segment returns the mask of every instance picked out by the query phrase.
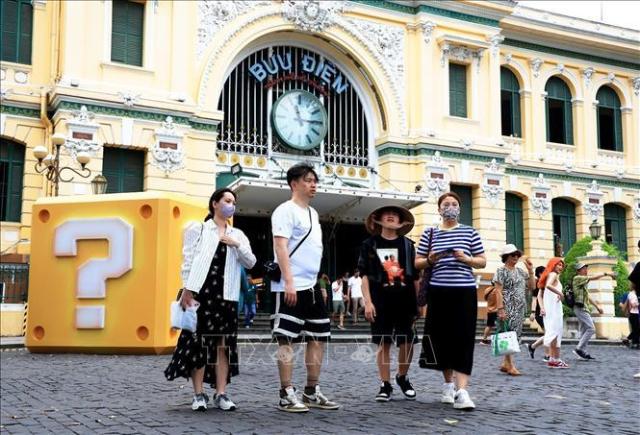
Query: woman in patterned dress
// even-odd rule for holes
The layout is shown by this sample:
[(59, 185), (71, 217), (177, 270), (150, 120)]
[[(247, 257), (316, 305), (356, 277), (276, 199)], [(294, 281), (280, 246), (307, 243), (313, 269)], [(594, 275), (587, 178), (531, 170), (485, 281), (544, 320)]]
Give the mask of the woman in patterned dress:
[(240, 286), (241, 266), (249, 269), (253, 267), (256, 261), (248, 239), (241, 230), (228, 226), (227, 221), (235, 213), (236, 195), (232, 190), (224, 188), (213, 193), (209, 202), (209, 213), (203, 223), (191, 222), (184, 233), (182, 274), (183, 286), (180, 302), (183, 308), (198, 303), (196, 332), (182, 331), (171, 361), (164, 373), (168, 381), (180, 377), (191, 378), (194, 386), (193, 410), (206, 410), (209, 397), (204, 393), (203, 384), (208, 383), (216, 389), (214, 405), (223, 410), (233, 410), (237, 407), (226, 394), (226, 387), (231, 377), (238, 374), (237, 335), (237, 309)]
[[(498, 295), (498, 316), (500, 320), (508, 322), (509, 330), (515, 331), (519, 341), (521, 337), (526, 306), (526, 290), (532, 291), (535, 284), (535, 277), (532, 264), (528, 257), (524, 259), (527, 271), (515, 266), (522, 256), (522, 252), (513, 244), (508, 244), (502, 249), (501, 260), (504, 265), (498, 268), (493, 278), (495, 289)], [(499, 370), (513, 376), (517, 376), (521, 374), (517, 369), (514, 364), (512, 355), (505, 355)]]

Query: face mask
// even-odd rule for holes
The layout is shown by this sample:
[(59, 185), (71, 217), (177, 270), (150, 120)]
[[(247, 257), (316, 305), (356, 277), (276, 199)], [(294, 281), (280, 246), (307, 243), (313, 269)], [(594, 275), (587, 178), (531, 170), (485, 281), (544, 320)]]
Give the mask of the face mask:
[(460, 208), (455, 206), (451, 206), (444, 208), (440, 213), (443, 218), (443, 219), (452, 220), (456, 220), (459, 218), (460, 212)]
[(223, 203), (221, 207), (221, 212), (223, 216), (227, 219), (231, 218), (234, 215), (235, 211), (235, 205), (226, 203)]

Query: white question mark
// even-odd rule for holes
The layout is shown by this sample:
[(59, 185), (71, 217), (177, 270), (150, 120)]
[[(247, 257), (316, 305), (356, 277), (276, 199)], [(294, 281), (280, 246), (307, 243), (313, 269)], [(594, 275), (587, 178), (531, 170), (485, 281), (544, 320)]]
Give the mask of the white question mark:
[[(103, 299), (106, 295), (106, 278), (118, 278), (128, 271), (132, 269), (133, 247), (133, 227), (122, 219), (116, 218), (103, 218), (99, 219), (85, 219), (69, 220), (57, 227), (55, 231), (54, 242), (54, 255), (59, 256), (77, 256), (77, 241), (91, 239), (107, 239), (109, 243), (109, 257), (100, 259), (90, 259), (78, 268), (77, 283), (77, 298), (96, 299)], [(76, 329), (103, 329), (105, 321), (105, 305), (88, 306), (76, 307)]]

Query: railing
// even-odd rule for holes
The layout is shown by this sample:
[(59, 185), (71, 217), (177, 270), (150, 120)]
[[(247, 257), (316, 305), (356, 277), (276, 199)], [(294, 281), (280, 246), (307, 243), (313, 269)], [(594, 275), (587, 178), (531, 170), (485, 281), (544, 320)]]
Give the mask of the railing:
[(28, 289), (29, 264), (19, 263), (0, 263), (0, 303), (23, 303), (27, 301)]

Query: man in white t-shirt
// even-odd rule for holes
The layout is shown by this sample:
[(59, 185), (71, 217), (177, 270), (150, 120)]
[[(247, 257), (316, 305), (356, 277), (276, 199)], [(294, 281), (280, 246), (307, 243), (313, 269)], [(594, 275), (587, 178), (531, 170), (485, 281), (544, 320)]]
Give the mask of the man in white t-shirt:
[(339, 321), (337, 327), (339, 329), (344, 329), (344, 317), (345, 309), (343, 289), (343, 277), (338, 277), (332, 284), (332, 295), (333, 317), (334, 323), (337, 314)]
[[(301, 163), (293, 166), (287, 171), (287, 182), (292, 191), (291, 199), (277, 207), (271, 216), (275, 258), (280, 267), (282, 277), (280, 281), (271, 283), (272, 291), (276, 292), (275, 312), (272, 317), (272, 332), (279, 344), (278, 357), (278, 367), (281, 386), (278, 409), (288, 412), (307, 412), (310, 407), (334, 410), (340, 406), (329, 399), (320, 391), (319, 379), (325, 344), (330, 339), (330, 321), (320, 288), (316, 284), (322, 256), (322, 233), (317, 212), (308, 204), (315, 195), (318, 178), (314, 168), (307, 164)], [(301, 401), (298, 397), (292, 384), (293, 356), (292, 343), (307, 341), (305, 356), (307, 372), (307, 381)]]
[(358, 269), (356, 269), (353, 275), (348, 282), (349, 291), (349, 295), (351, 299), (352, 315), (352, 321), (355, 326), (358, 322), (358, 314), (361, 307), (364, 308), (364, 305), (362, 289), (362, 278), (360, 277), (360, 273)]

